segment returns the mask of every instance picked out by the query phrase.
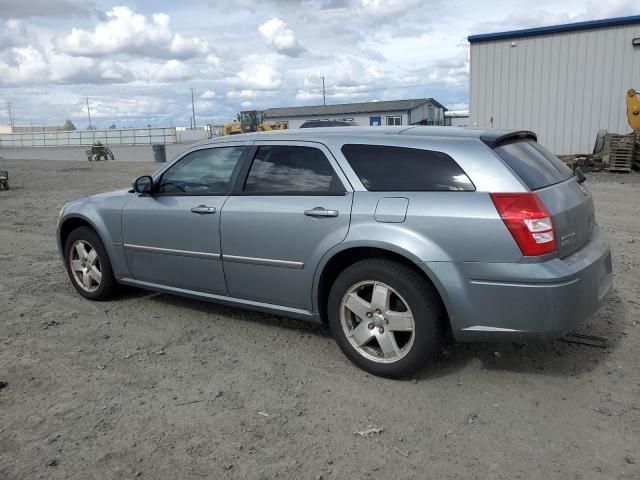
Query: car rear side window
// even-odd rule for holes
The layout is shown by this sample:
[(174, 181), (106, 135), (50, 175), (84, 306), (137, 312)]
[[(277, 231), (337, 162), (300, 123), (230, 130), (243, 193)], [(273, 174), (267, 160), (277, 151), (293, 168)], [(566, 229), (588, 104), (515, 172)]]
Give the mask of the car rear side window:
[(449, 156), (442, 152), (412, 148), (376, 145), (348, 144), (342, 147), (342, 152), (355, 172), (358, 176), (367, 190), (372, 191), (475, 191), (474, 185), (457, 163)]
[(570, 178), (573, 174), (572, 170), (565, 165), (561, 160), (535, 141), (517, 141), (498, 146), (494, 150), (532, 191), (562, 182)]
[(344, 194), (344, 188), (328, 160), (321, 150), (311, 147), (274, 145), (272, 146), (260, 146), (256, 154), (248, 174), (243, 191), (248, 194), (285, 195), (335, 195)]

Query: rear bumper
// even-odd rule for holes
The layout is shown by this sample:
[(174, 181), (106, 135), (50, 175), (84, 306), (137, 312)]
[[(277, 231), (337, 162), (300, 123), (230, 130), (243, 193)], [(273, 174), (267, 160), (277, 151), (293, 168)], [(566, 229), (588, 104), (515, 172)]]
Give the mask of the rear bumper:
[(609, 246), (596, 229), (590, 242), (577, 252), (562, 259), (557, 258), (537, 263), (460, 263), (434, 262), (424, 264), (437, 279), (447, 307), (454, 337), (461, 341), (513, 341), (533, 339), (545, 340), (558, 338), (577, 327), (597, 310), (612, 286), (612, 264)]

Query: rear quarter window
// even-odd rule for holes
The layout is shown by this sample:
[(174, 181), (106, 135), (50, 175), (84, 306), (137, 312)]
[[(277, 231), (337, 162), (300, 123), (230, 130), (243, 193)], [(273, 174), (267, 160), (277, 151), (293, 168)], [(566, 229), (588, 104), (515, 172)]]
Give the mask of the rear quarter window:
[(517, 175), (531, 190), (537, 190), (555, 184), (562, 182), (572, 177), (573, 173), (563, 162), (541, 145), (534, 141), (516, 141), (498, 146), (494, 150), (500, 157)]
[(412, 148), (376, 145), (348, 144), (342, 147), (341, 151), (368, 191), (475, 191), (474, 185), (457, 163), (449, 156), (442, 152)]

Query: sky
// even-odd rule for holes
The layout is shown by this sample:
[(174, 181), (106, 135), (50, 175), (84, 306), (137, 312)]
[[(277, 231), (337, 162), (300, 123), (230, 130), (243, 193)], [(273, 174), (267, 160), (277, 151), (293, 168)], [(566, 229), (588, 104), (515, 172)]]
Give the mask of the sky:
[(98, 128), (140, 126), (190, 125), (192, 87), (194, 94), (197, 124), (219, 124), (233, 119), (239, 110), (322, 104), (322, 80), (324, 76), (327, 104), (432, 97), (452, 110), (467, 110), (469, 98), (469, 35), (639, 14), (640, 4), (637, 0), (582, 1), (572, 0), (509, 0), (458, 1), (454, 0), (194, 0), (168, 1), (0, 0), (0, 124), (9, 124), (7, 101), (11, 107), (15, 125), (62, 124), (70, 118), (79, 129), (88, 127), (86, 100), (88, 96), (93, 124)]

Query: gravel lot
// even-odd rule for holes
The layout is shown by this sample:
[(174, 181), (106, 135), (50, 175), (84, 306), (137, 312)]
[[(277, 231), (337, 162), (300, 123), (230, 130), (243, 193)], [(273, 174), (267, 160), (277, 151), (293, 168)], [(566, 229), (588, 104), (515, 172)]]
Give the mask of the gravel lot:
[[(54, 232), (57, 213), (64, 201), (126, 185), (135, 177), (155, 170), (152, 162), (21, 161), (0, 159), (0, 169), (9, 169), (12, 189), (0, 194), (0, 380), (8, 383), (0, 392), (0, 479), (165, 478), (169, 479), (234, 478), (357, 479), (363, 478), (504, 479), (640, 479), (640, 264), (640, 175), (591, 174), (588, 183), (595, 195), (599, 221), (614, 250), (615, 289), (601, 309), (580, 331), (609, 338), (607, 350), (557, 341), (549, 344), (450, 344), (439, 362), (425, 368), (415, 380), (389, 381), (364, 374), (345, 360), (325, 328), (263, 314), (129, 289), (113, 302), (93, 303), (81, 298), (70, 284), (56, 251)], [(373, 424), (384, 431), (362, 438), (354, 434)]]

